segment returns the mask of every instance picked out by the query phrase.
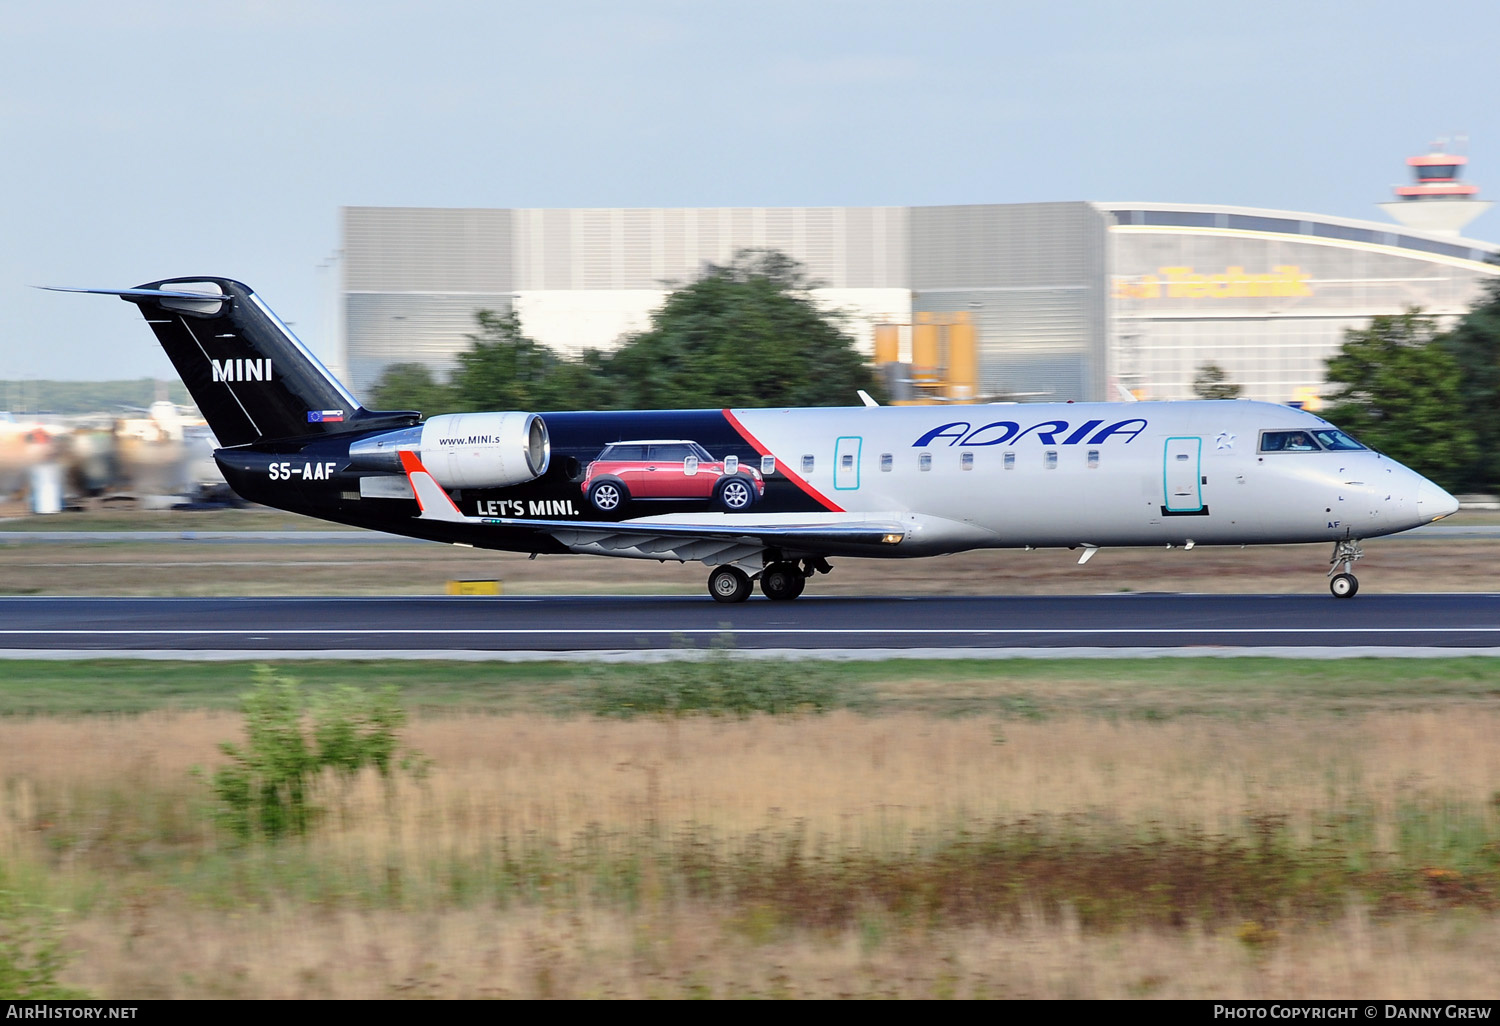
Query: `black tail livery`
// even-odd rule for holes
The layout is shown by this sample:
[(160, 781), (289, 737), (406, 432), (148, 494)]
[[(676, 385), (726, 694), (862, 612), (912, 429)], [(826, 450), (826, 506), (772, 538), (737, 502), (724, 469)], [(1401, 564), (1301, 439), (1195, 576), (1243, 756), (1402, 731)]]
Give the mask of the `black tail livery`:
[(272, 311), (246, 285), (228, 278), (172, 278), (127, 289), (64, 290), (113, 294), (138, 306), (220, 443), (226, 447), (355, 430), (411, 425), (419, 419), (415, 413), (373, 413), (364, 409)]

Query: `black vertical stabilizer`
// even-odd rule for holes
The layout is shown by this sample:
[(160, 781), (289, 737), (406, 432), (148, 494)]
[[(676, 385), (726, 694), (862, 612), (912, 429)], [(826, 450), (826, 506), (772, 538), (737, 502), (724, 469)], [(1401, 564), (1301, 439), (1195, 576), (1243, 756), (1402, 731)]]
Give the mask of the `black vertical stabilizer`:
[(128, 290), (108, 290), (139, 307), (222, 447), (416, 423), (419, 416), (409, 413), (376, 413), (365, 410), (263, 302), (245, 284), (225, 278), (197, 277), (160, 280)]

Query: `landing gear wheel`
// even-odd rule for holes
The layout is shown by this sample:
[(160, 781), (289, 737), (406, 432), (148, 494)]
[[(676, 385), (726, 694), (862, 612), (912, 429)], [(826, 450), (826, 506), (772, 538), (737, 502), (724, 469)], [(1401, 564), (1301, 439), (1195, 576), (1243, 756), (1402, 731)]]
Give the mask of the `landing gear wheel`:
[(723, 566), (714, 570), (709, 577), (708, 590), (716, 601), (724, 603), (739, 603), (748, 599), (752, 590), (750, 578), (745, 572), (734, 566)]
[(760, 586), (763, 593), (769, 600), (791, 600), (800, 595), (805, 585), (805, 580), (795, 563), (779, 562), (772, 564), (763, 571), (760, 577)]
[(618, 510), (628, 499), (628, 493), (623, 484), (610, 480), (602, 480), (591, 485), (588, 491), (588, 498), (591, 504), (601, 512), (608, 513)]
[(722, 509), (729, 512), (738, 512), (748, 509), (755, 502), (755, 492), (750, 480), (742, 475), (727, 476), (719, 485), (716, 493), (718, 502)]
[(1358, 582), (1352, 572), (1354, 563), (1364, 556), (1359, 540), (1349, 540), (1335, 541), (1330, 561), (1330, 590), (1336, 598), (1351, 598), (1358, 592)]

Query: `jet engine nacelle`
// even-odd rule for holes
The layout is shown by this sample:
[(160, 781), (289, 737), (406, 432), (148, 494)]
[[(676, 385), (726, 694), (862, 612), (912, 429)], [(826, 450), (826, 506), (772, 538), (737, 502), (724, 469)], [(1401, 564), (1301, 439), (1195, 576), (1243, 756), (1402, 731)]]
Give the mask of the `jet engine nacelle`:
[(419, 425), (358, 440), (349, 447), (353, 467), (401, 473), (400, 451), (414, 451), (432, 477), (445, 488), (488, 488), (512, 486), (530, 481), (545, 473), (550, 463), (550, 442), (543, 418), (535, 414), (516, 412), (442, 414)]

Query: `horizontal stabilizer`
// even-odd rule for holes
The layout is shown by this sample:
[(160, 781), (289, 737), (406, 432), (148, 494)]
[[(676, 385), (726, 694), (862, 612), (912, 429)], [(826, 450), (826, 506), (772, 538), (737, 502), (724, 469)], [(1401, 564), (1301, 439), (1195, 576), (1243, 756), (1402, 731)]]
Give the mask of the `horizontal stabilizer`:
[(201, 301), (207, 298), (213, 298), (211, 294), (200, 292), (174, 291), (146, 288), (109, 289), (51, 286), (35, 286), (44, 290), (74, 293), (114, 295), (129, 299), (133, 297), (140, 298), (160, 299), (165, 298), (196, 300)]

